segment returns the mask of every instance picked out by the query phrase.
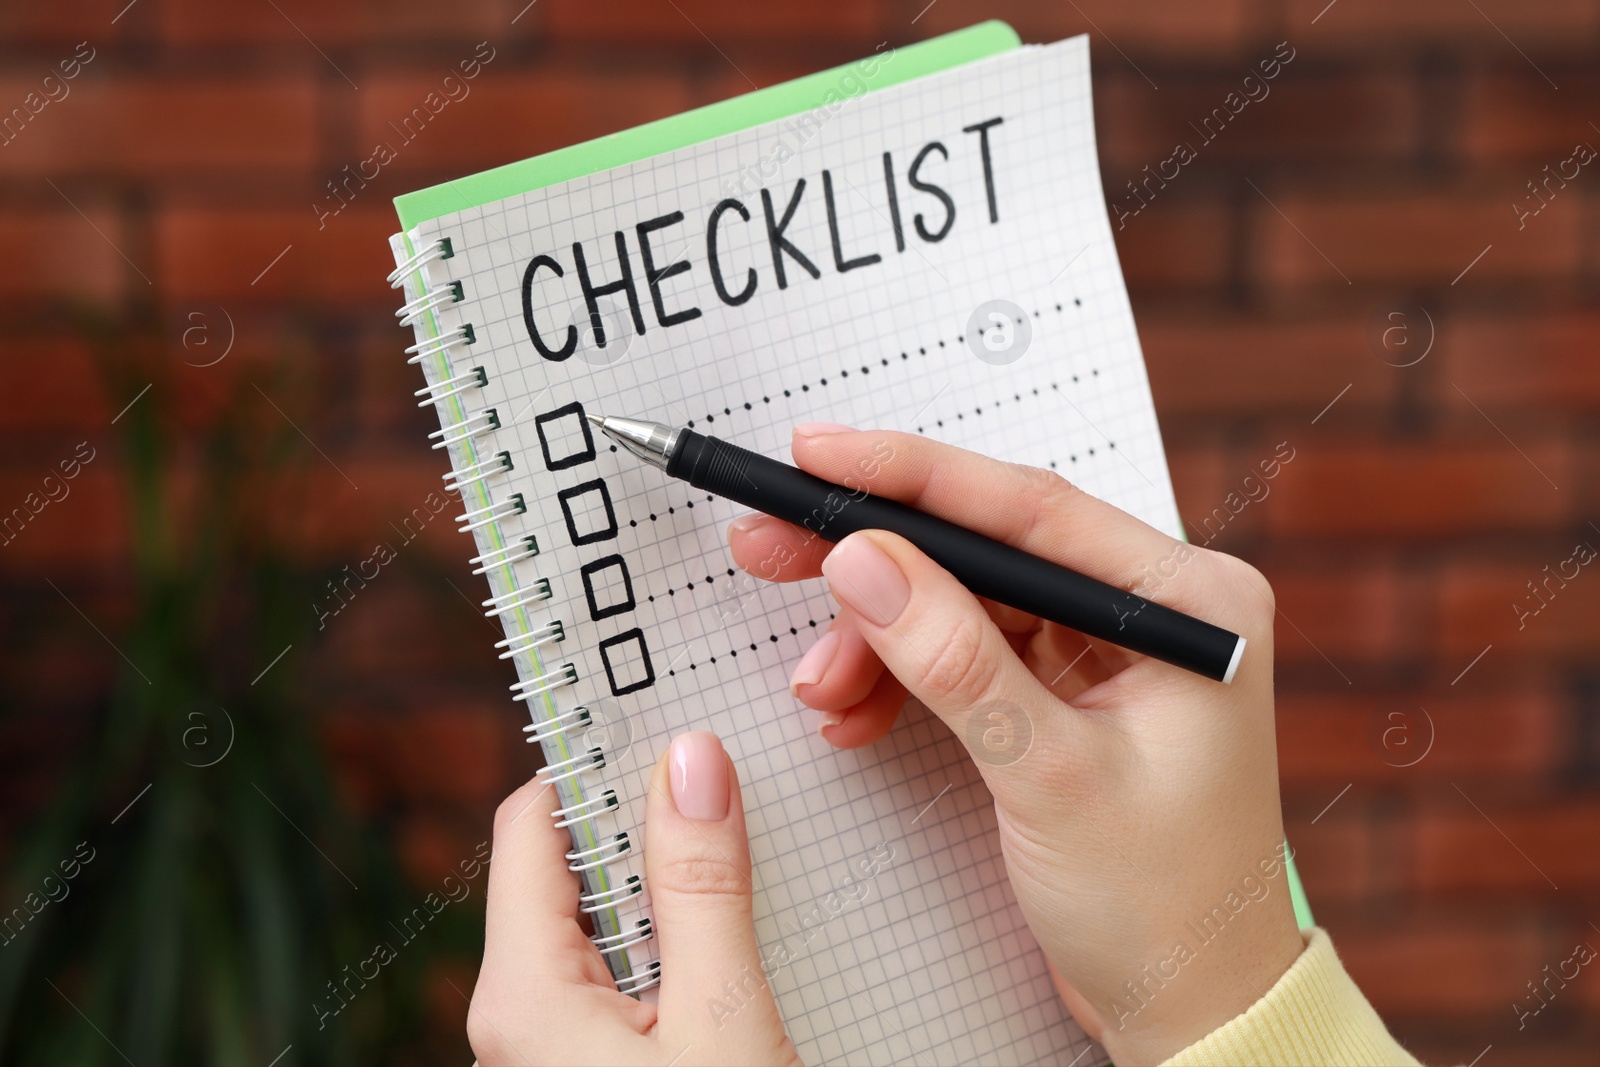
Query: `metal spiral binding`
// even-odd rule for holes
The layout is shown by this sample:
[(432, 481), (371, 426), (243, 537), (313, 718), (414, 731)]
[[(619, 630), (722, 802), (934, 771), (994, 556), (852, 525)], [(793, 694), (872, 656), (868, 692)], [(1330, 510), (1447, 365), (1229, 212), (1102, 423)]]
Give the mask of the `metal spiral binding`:
[(635, 972), (617, 981), (616, 985), (619, 992), (633, 995), (660, 984), (660, 960), (651, 960), (643, 970)]
[(527, 511), (524, 496), (520, 493), (513, 493), (510, 497), (490, 504), (484, 507), (467, 511), (457, 517), (459, 532), (469, 532), (521, 513)]
[(485, 369), (479, 365), (468, 372), (440, 382), (434, 383), (414, 392), (413, 396), (424, 397), (418, 402), (417, 407), (425, 407), (474, 387), (480, 388), (487, 385), (488, 379)]
[(557, 810), (554, 814), (556, 818), (555, 824), (556, 828), (562, 828), (592, 819), (599, 815), (616, 809), (620, 803), (615, 790), (607, 788), (600, 796)]
[(497, 474), (508, 472), (515, 468), (509, 451), (501, 451), (489, 459), (480, 461), (462, 469), (452, 469), (444, 476), (445, 490), (452, 492), (458, 492), (466, 486), (482, 481)]
[(553, 592), (547, 578), (540, 577), (530, 584), (481, 602), (487, 618), (494, 618), (508, 612), (551, 597)]
[(532, 557), (540, 552), (535, 536), (529, 535), (518, 539), (503, 548), (479, 554), (468, 561), (474, 565), (473, 574), (483, 574), (490, 570)]
[(618, 906), (622, 901), (641, 894), (643, 889), (642, 880), (636, 875), (629, 875), (622, 885), (606, 890), (594, 893), (579, 894), (579, 912), (589, 914)]
[(397, 266), (386, 278), (391, 288), (400, 287), (407, 275), (419, 270), (428, 263), (436, 259), (447, 259), (453, 256), (453, 247), (450, 238), (442, 238), (419, 251)]
[(574, 664), (566, 663), (556, 670), (517, 683), (509, 687), (519, 700), (526, 700), (563, 686), (573, 684), (578, 679)]
[(591, 940), (599, 949), (602, 955), (607, 955), (645, 942), (653, 936), (653, 923), (650, 917), (645, 917), (638, 920), (633, 930), (607, 936), (592, 937)]
[(471, 345), (476, 343), (475, 331), (471, 323), (464, 323), (448, 332), (425, 342), (420, 342), (405, 349), (409, 357), (408, 363), (417, 364), (434, 355), (440, 353), (457, 344)]
[(497, 657), (503, 660), (552, 642), (558, 642), (564, 639), (565, 634), (562, 622), (558, 619), (537, 628), (497, 642), (494, 647), (506, 649)]
[(568, 869), (576, 873), (609, 864), (631, 850), (631, 842), (627, 831), (620, 831), (610, 839), (597, 846), (588, 849), (567, 851), (566, 856)]
[[(441, 427), (428, 435), (434, 449), (445, 449), (454, 461), (470, 460), (445, 474), (445, 489), (460, 494), (514, 468), (513, 457), (507, 450), (479, 460), (467, 442), (501, 428), (498, 412), (490, 406), (469, 415), (462, 407), (465, 393), (488, 386), (489, 375), (482, 365), (457, 373), (449, 365), (450, 349), (476, 344), (476, 332), (471, 322), (448, 326), (438, 321), (437, 311), (466, 299), (461, 281), (432, 281), (424, 268), (455, 256), (450, 238), (441, 238), (405, 257), (387, 277), (391, 287), (405, 287), (416, 296), (395, 312), (399, 324), (417, 329), (418, 341), (405, 349), (408, 363), (425, 365), (427, 384), (414, 392), (419, 407), (440, 406)], [(651, 918), (640, 918), (631, 929), (621, 929), (614, 909), (643, 892), (642, 878), (630, 873), (619, 885), (608, 885), (602, 869), (633, 851), (628, 832), (598, 835), (596, 819), (620, 809), (621, 799), (612, 787), (588, 798), (577, 784), (583, 775), (606, 767), (605, 750), (592, 744), (569, 758), (549, 762), (537, 772), (549, 784), (572, 783), (563, 787), (568, 802), (553, 813), (556, 828), (584, 827), (584, 834), (572, 830), (575, 847), (566, 854), (567, 867), (583, 879), (579, 910), (606, 924), (592, 939), (615, 973), (633, 968), (615, 979), (618, 991), (634, 996), (660, 983), (660, 964), (654, 960), (637, 967), (624, 953), (655, 937)], [(482, 602), (487, 618), (503, 617), (553, 596), (550, 582), (543, 577), (519, 584), (512, 565), (539, 554), (537, 538), (528, 533), (472, 557), (473, 574), (495, 573), (492, 588), (517, 585)], [(563, 752), (595, 721), (588, 707), (580, 705), (532, 722), (523, 728), (529, 743), (559, 741)], [(495, 501), (481, 488), (473, 491), (476, 501), (489, 501), (456, 517), (460, 531), (475, 535), (529, 509), (519, 492)], [(553, 620), (497, 641), (501, 659), (520, 657), (565, 638), (563, 622)], [(529, 702), (578, 681), (577, 668), (569, 662), (509, 686), (515, 699)], [(392, 242), (397, 260), (404, 254), (403, 237)], [(443, 331), (432, 337), (423, 337), (423, 330)], [(498, 575), (509, 570), (511, 582)]]
[(605, 766), (605, 757), (602, 748), (595, 746), (576, 756), (553, 764), (548, 763), (537, 771), (535, 775), (544, 775), (547, 783), (552, 783), (574, 777), (587, 771)]
[(528, 724), (522, 730), (530, 735), (527, 739), (528, 743), (541, 742), (559, 734), (564, 734), (576, 728), (589, 726), (593, 720), (591, 714), (586, 706), (580, 705), (551, 718)]
[(428, 292), (402, 306), (396, 313), (401, 327), (416, 325), (426, 314), (447, 304), (459, 302), (464, 299), (464, 285), (459, 281), (451, 281)]
[(427, 436), (435, 442), (430, 446), (435, 450), (459, 443), (477, 435), (499, 429), (500, 425), (497, 411), (491, 407), (449, 426), (443, 426)]

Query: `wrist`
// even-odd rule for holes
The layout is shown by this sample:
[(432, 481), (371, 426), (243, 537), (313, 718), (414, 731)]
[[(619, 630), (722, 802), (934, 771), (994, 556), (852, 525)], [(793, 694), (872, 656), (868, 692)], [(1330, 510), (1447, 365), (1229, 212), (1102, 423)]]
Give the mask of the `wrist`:
[(1206, 940), (1211, 930), (1187, 925), (1168, 953), (1154, 965), (1142, 964), (1133, 980), (1125, 980), (1104, 1012), (1103, 1044), (1116, 1064), (1161, 1063), (1252, 1009), (1288, 973), (1307, 946), (1285, 895), (1277, 901), (1262, 901), (1266, 906), (1246, 925), (1237, 922)]

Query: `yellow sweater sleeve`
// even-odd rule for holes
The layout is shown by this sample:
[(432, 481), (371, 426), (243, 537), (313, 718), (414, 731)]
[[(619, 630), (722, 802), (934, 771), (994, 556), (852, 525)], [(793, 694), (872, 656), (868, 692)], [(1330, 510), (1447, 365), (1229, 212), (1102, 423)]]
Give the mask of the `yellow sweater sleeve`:
[(1343, 967), (1327, 933), (1319, 928), (1308, 932), (1306, 950), (1266, 995), (1242, 1014), (1166, 1061), (1167, 1067), (1239, 1067), (1256, 1064), (1284, 1067), (1387, 1067), (1392, 1064), (1419, 1067), (1419, 1062), (1397, 1043)]

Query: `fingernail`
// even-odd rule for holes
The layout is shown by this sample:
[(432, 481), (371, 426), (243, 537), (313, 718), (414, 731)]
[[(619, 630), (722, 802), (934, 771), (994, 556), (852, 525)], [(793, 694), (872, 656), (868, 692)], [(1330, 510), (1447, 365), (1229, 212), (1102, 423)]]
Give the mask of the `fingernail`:
[(790, 689), (793, 694), (801, 685), (814, 685), (822, 679), (836, 654), (840, 643), (840, 638), (837, 632), (829, 631), (807, 651), (797, 666), (791, 678)]
[(819, 421), (802, 423), (795, 426), (793, 432), (797, 436), (809, 437), (848, 432), (854, 432), (854, 428), (834, 422)]
[(839, 725), (845, 720), (845, 715), (841, 712), (827, 712), (822, 714), (818, 729), (818, 735), (827, 738), (826, 730)]
[(770, 517), (760, 513), (750, 513), (738, 517), (730, 522), (729, 529), (731, 533), (747, 534), (758, 528), (766, 522), (772, 521)]
[(867, 537), (857, 534), (847, 538), (829, 553), (822, 565), (822, 572), (829, 582), (831, 592), (842, 602), (876, 625), (888, 626), (902, 613), (910, 597), (909, 583), (893, 560)]
[(679, 812), (687, 818), (700, 821), (720, 821), (727, 816), (729, 787), (726, 756), (719, 739), (713, 732), (697, 731), (674, 737), (669, 750), (669, 767), (672, 798)]

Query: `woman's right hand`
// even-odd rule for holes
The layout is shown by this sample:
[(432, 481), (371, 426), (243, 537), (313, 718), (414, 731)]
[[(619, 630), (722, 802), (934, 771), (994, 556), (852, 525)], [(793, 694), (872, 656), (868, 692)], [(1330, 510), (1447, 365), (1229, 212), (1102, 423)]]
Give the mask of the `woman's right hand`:
[(781, 582), (824, 576), (839, 606), (836, 621), (794, 671), (794, 693), (825, 716), (823, 737), (845, 748), (871, 743), (888, 731), (909, 691), (963, 738), (993, 794), (1010, 882), (1071, 1010), (1120, 1064), (1161, 1061), (1247, 1009), (1281, 977), (1302, 950), (1285, 873), (1273, 727), (1272, 592), (1259, 572), (1235, 558), (1179, 542), (1048, 472), (997, 461), (913, 435), (813, 424), (796, 428), (792, 451), (799, 466), (820, 477), (902, 502), (1241, 634), (1249, 641), (1234, 682), (1227, 686), (976, 597), (904, 539), (883, 531), (859, 531), (833, 547), (778, 519), (747, 515), (729, 530), (734, 557), (751, 574)]

